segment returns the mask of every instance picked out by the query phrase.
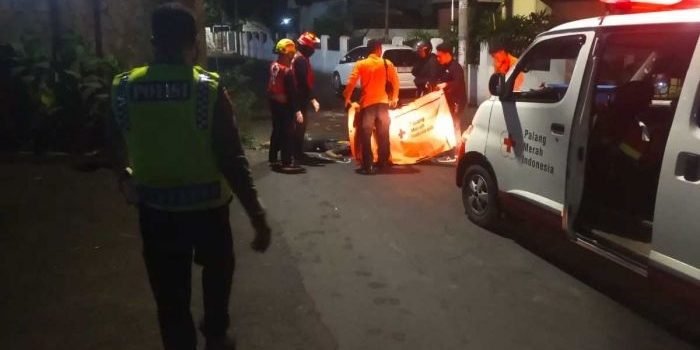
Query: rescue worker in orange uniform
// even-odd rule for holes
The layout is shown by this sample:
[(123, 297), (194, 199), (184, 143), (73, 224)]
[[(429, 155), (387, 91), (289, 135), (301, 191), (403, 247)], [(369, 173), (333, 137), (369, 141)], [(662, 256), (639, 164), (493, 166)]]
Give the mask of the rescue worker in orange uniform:
[[(278, 55), (278, 59), (271, 63), (269, 70), (269, 79), (267, 89), (272, 117), (272, 131), (270, 139), (269, 162), (273, 169), (285, 173), (302, 173), (306, 170), (296, 163), (293, 155), (294, 151), (294, 137), (296, 130), (304, 121), (304, 117), (298, 103), (299, 99), (293, 72), (291, 68), (291, 63), (296, 51), (296, 47), (293, 41), (285, 38), (280, 40), (275, 47), (275, 51)], [(281, 152), (281, 163), (277, 158)]]
[[(517, 63), (518, 59), (514, 56), (507, 52), (502, 44), (497, 43), (489, 50), (494, 60), (494, 73), (506, 75), (511, 68)], [(519, 91), (522, 85), (524, 79), (524, 75), (520, 72), (516, 78), (514, 86), (514, 91)]]
[[(365, 59), (358, 61), (355, 65), (347, 81), (347, 86), (343, 94), (346, 108), (350, 107), (352, 94), (358, 79), (361, 83), (360, 108), (360, 135), (362, 151), (362, 167), (357, 172), (364, 175), (372, 175), (376, 173), (376, 169), (372, 162), (374, 158), (371, 147), (371, 139), (372, 133), (376, 128), (376, 137), (378, 152), (377, 168), (384, 169), (390, 166), (390, 125), (389, 108), (395, 108), (398, 103), (398, 90), (399, 84), (397, 70), (392, 62), (382, 58), (382, 44), (379, 40), (373, 39), (368, 41), (367, 46), (370, 55)], [(393, 86), (389, 94), (387, 91), (387, 81)]]
[[(319, 111), (320, 105), (316, 99), (313, 91), (314, 81), (314, 77), (312, 67), (310, 61), (310, 57), (314, 54), (316, 46), (321, 43), (319, 39), (313, 32), (303, 32), (297, 40), (297, 51), (292, 61), (292, 69), (294, 73), (299, 99), (298, 104), (303, 116), (308, 116), (309, 106), (313, 106), (315, 112)], [(304, 153), (303, 146), (308, 118), (304, 118), (304, 121), (296, 125), (294, 136), (294, 156), (297, 161), (304, 163), (311, 163), (311, 159)]]

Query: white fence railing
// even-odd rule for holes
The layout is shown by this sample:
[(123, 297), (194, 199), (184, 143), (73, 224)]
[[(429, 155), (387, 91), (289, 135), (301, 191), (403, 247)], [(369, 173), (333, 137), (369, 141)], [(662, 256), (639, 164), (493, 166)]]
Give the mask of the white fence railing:
[[(276, 59), (273, 49), (278, 38), (271, 37), (269, 33), (261, 32), (214, 31), (208, 27), (206, 33), (207, 47), (210, 54), (217, 55), (237, 54), (248, 57), (269, 61)], [(488, 53), (487, 45), (481, 45), (480, 65), (469, 65), (466, 75), (467, 79), (468, 99), (471, 104), (477, 104), (489, 98), (488, 87), (488, 81), (494, 70), (492, 57)], [(315, 70), (321, 72), (332, 73), (341, 58), (347, 54), (349, 37), (344, 35), (339, 38), (339, 50), (330, 50), (328, 41), (330, 37), (326, 35), (321, 35), (321, 46), (311, 58), (311, 63)], [(405, 39), (401, 37), (393, 37), (391, 42), (395, 45), (402, 45)], [(434, 48), (443, 40), (439, 38), (434, 38), (430, 40)], [(364, 37), (363, 44), (367, 42), (370, 38)]]

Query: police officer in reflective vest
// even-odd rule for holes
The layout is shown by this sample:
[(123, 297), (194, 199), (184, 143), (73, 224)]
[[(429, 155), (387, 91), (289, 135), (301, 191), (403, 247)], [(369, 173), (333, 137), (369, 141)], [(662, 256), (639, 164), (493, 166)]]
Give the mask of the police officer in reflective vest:
[(206, 349), (235, 349), (233, 338), (228, 335), (229, 320), (228, 305), (235, 261), (232, 246), (232, 235), (229, 220), (229, 204), (235, 192), (245, 209), (256, 232), (252, 248), (263, 253), (270, 243), (270, 230), (253, 182), (240, 140), (229, 96), (219, 81), (218, 75), (196, 66), (196, 26), (193, 14), (180, 4), (170, 3), (158, 7), (152, 14), (152, 40), (155, 50), (155, 59), (153, 63), (116, 76), (113, 83), (112, 102), (114, 118), (109, 118), (107, 140), (120, 180), (120, 186), (129, 201), (138, 203), (144, 256), (151, 287), (156, 300), (161, 334), (165, 349), (196, 350), (196, 332), (190, 309), (192, 261), (202, 266), (204, 318), (199, 327), (206, 339)]

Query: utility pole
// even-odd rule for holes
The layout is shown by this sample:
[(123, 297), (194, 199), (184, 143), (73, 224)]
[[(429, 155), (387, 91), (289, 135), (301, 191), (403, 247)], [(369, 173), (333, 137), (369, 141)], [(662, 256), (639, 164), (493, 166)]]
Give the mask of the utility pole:
[(469, 43), (468, 24), (468, 4), (469, 0), (459, 0), (458, 19), (458, 63), (462, 66), (465, 71), (464, 75), (466, 80), (465, 83), (467, 87), (467, 98), (470, 94), (469, 77), (469, 69), (467, 60)]
[(385, 0), (385, 33), (384, 35), (385, 41), (389, 39), (389, 0)]
[(467, 60), (468, 46), (468, 0), (459, 0), (458, 19), (458, 62), (464, 67), (466, 67)]

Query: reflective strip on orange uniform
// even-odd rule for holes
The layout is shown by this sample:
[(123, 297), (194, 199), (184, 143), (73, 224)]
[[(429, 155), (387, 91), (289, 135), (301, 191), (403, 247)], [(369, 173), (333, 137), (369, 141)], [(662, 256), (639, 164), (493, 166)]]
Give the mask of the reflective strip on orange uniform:
[[(370, 54), (368, 58), (363, 60), (357, 61), (348, 79), (347, 85), (343, 94), (346, 100), (349, 100), (351, 96), (358, 79), (360, 79), (361, 89), (360, 106), (364, 107), (379, 103), (389, 103), (389, 101), (398, 101), (399, 84), (397, 72), (394, 65), (391, 61), (386, 60), (387, 67), (385, 69), (384, 60), (375, 54)], [(387, 80), (387, 73), (389, 74), (388, 81), (392, 83), (393, 88), (391, 97), (387, 96), (385, 88)]]

